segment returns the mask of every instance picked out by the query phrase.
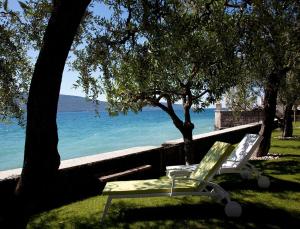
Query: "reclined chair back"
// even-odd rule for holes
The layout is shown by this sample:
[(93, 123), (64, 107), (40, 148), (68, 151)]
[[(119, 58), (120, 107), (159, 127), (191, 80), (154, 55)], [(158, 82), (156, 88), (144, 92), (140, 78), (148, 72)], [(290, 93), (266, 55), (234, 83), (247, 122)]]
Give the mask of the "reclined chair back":
[(207, 153), (198, 165), (195, 170), (190, 174), (189, 178), (194, 179), (199, 181), (198, 186), (202, 181), (206, 182), (210, 181), (212, 177), (216, 174), (226, 159), (227, 159), (234, 148), (231, 144), (217, 141), (214, 144)]
[(222, 166), (222, 168), (238, 168), (242, 166), (249, 160), (251, 156), (262, 140), (263, 138), (262, 136), (255, 134), (246, 134), (245, 136), (235, 149), (231, 152), (231, 154), (227, 160)]

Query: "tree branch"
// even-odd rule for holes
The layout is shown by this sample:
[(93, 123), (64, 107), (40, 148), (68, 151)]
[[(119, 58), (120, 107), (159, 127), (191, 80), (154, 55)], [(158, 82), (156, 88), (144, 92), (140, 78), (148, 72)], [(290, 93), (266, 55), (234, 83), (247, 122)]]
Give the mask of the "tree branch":
[(99, 38), (108, 46), (122, 45), (124, 44), (131, 38), (133, 41), (135, 35), (138, 31), (138, 29), (137, 28), (129, 29), (130, 22), (132, 18), (132, 9), (129, 2), (127, 6), (128, 12), (128, 16), (126, 20), (125, 27), (124, 36), (122, 39), (118, 40), (112, 40), (106, 36), (105, 35)]
[(192, 99), (195, 100), (199, 99), (200, 98), (205, 95), (205, 94), (209, 92), (209, 90), (206, 90), (204, 91), (200, 94), (197, 96), (193, 96)]
[(183, 123), (180, 119), (176, 114), (174, 111), (171, 100), (167, 98), (166, 97), (167, 102), (167, 106), (166, 106), (158, 101), (157, 99), (152, 99), (154, 98), (147, 97), (146, 99), (154, 106), (156, 106), (160, 108), (164, 111), (170, 116), (173, 121), (174, 124), (182, 133), (183, 129)]

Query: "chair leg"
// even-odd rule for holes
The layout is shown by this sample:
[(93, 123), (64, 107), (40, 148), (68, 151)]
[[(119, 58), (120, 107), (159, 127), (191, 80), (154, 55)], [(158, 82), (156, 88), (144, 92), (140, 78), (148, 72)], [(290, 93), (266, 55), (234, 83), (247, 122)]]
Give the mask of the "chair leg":
[(108, 196), (107, 201), (105, 205), (105, 207), (103, 211), (102, 218), (101, 216), (100, 222), (102, 222), (107, 213), (109, 208), (111, 204), (112, 198), (111, 196)]
[(229, 193), (225, 191), (222, 187), (217, 184), (216, 184), (209, 182), (209, 185), (213, 188), (212, 190), (213, 196), (218, 202), (222, 202), (225, 201), (226, 203), (230, 201)]

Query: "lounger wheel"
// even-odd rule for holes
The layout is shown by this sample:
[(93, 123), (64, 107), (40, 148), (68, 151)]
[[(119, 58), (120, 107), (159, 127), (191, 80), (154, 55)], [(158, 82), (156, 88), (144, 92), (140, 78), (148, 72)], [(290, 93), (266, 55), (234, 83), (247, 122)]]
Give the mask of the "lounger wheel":
[(223, 201), (226, 201), (227, 196), (228, 198), (228, 193), (224, 192), (218, 192), (214, 189), (212, 189), (211, 192), (212, 195), (214, 200), (219, 203), (223, 203)]
[(264, 176), (259, 176), (258, 179), (258, 186), (261, 188), (268, 188), (270, 185), (270, 179), (268, 177)]
[(240, 172), (241, 177), (244, 179), (251, 179), (252, 175), (250, 171), (248, 170), (244, 170)]
[(225, 214), (229, 217), (240, 217), (242, 213), (242, 208), (240, 204), (238, 202), (234, 201), (229, 201), (225, 206)]

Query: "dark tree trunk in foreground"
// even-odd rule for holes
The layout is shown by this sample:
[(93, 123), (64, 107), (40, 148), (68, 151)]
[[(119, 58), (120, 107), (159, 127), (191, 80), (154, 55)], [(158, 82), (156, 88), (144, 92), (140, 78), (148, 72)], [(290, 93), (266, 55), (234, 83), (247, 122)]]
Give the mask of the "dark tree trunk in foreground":
[(294, 102), (287, 104), (284, 109), (283, 127), (283, 131), (282, 136), (284, 138), (288, 137), (292, 137), (293, 135), (293, 123), (292, 125), (293, 120), (292, 118), (293, 110), (292, 112), (293, 103)]
[(287, 70), (283, 70), (276, 73), (270, 74), (268, 78), (267, 84), (265, 88), (265, 94), (263, 108), (263, 116), (262, 125), (259, 134), (264, 137), (263, 138), (262, 142), (260, 144), (257, 154), (258, 157), (266, 156), (268, 153), (270, 148), (272, 129), (273, 131), (274, 120), (276, 112), (277, 98), (280, 81), (285, 77), (286, 71)]
[(39, 205), (39, 201), (46, 200), (48, 195), (51, 195), (52, 181), (54, 183), (60, 163), (60, 157), (57, 149), (58, 139), (57, 126), (56, 121), (57, 107), (63, 71), (67, 57), (79, 25), (88, 5), (91, 0), (82, 0), (78, 1), (68, 0), (54, 1), (53, 10), (44, 35), (43, 42), (35, 67), (30, 88), (27, 106), (27, 121), (24, 160), (22, 173), (16, 189), (17, 196), (23, 200), (27, 209), (34, 209)]

